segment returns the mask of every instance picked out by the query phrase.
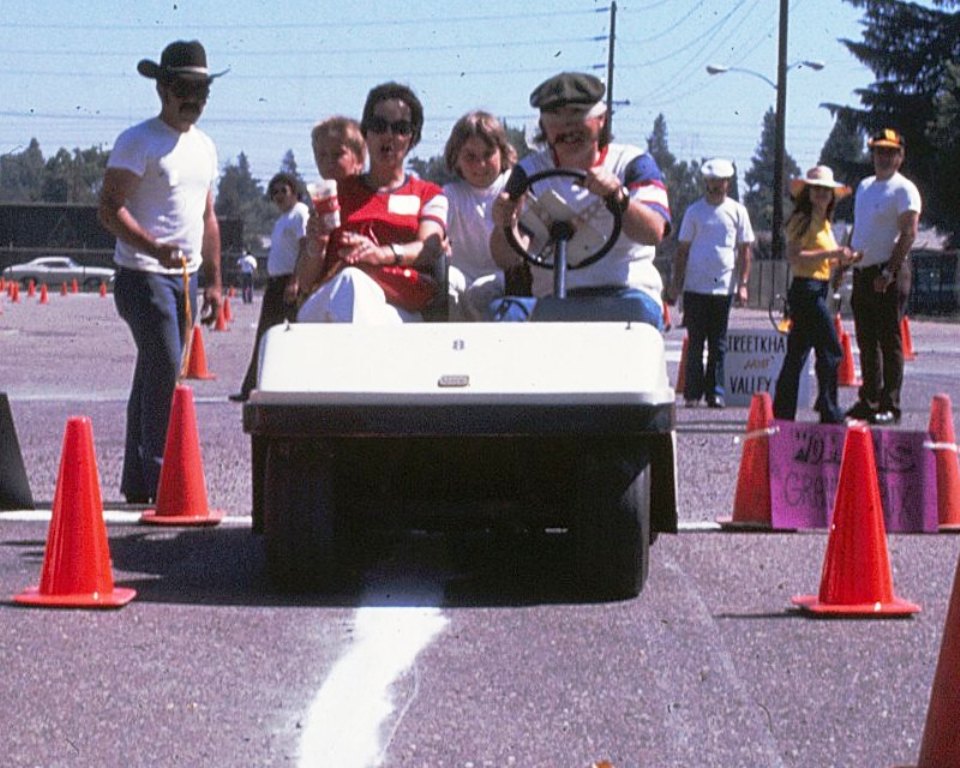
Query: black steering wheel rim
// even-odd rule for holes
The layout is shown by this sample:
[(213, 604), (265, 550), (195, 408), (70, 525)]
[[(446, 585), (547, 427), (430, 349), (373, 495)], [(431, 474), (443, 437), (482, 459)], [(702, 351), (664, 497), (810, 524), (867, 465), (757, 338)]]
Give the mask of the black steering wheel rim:
[[(547, 169), (529, 176), (517, 165), (508, 180), (507, 190), (511, 198), (515, 200), (521, 196), (537, 182), (547, 178), (560, 176), (572, 178), (582, 184), (586, 177), (586, 172), (578, 169), (559, 168)], [(613, 218), (613, 224), (609, 237), (599, 249), (574, 265), (567, 265), (568, 270), (582, 269), (595, 263), (604, 257), (613, 247), (619, 238), (622, 227), (623, 211), (617, 201), (608, 199), (604, 201)], [(506, 240), (516, 253), (531, 264), (550, 270), (554, 269), (554, 263), (528, 252), (519, 241), (513, 226), (507, 225), (503, 229)]]

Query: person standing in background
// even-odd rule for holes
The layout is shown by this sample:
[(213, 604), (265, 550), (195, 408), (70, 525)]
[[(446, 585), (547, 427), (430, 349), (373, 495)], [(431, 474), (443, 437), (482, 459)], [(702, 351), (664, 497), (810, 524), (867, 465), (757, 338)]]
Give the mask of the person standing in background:
[(298, 180), (292, 174), (281, 172), (273, 177), (268, 186), (268, 196), (280, 212), (272, 232), (267, 264), (268, 280), (264, 294), (250, 362), (239, 392), (229, 395), (230, 401), (245, 402), (256, 385), (258, 364), (259, 342), (268, 329), (287, 320), (295, 320), (298, 289), (294, 273), (302, 239), (306, 237), (309, 208), (297, 198)]
[[(746, 304), (754, 236), (748, 212), (742, 204), (728, 196), (735, 169), (729, 160), (715, 158), (704, 163), (701, 169), (705, 187), (705, 195), (690, 206), (684, 214), (678, 236), (678, 245), (671, 284), (664, 293), (667, 304), (674, 304), (682, 292), (683, 316), (688, 336), (684, 396), (687, 407), (696, 406), (703, 397), (710, 408), (724, 408), (724, 363), (729, 316), (734, 297), (739, 305)], [(706, 342), (708, 354), (706, 370), (703, 365), (703, 347)]]
[(114, 259), (118, 267), (113, 292), (118, 312), (130, 328), (138, 351), (128, 406), (121, 490), (129, 503), (155, 502), (171, 406), (188, 327), (187, 302), (195, 306), (198, 270), (202, 267), (204, 276), (202, 321), (214, 321), (221, 305), (221, 255), (220, 232), (213, 205), (213, 187), (219, 173), (215, 143), (195, 126), (203, 112), (213, 79), (225, 73), (210, 74), (203, 46), (197, 40), (172, 42), (163, 50), (159, 64), (143, 58), (136, 67), (141, 75), (154, 80), (161, 105), (160, 115), (121, 132), (110, 153), (98, 207), (99, 221), (117, 238)]
[(243, 255), (238, 261), (238, 265), (241, 271), (241, 295), (243, 304), (249, 304), (253, 302), (253, 298), (254, 280), (258, 265), (255, 257), (246, 249)]
[(903, 353), (901, 333), (901, 321), (910, 292), (912, 280), (909, 252), (917, 235), (922, 204), (918, 188), (899, 171), (905, 156), (905, 144), (902, 136), (896, 130), (884, 129), (868, 140), (876, 174), (861, 181), (856, 192), (851, 247), (863, 254), (862, 261), (854, 267), (851, 302), (859, 351), (862, 380), (857, 402), (846, 412), (848, 417), (882, 425), (899, 423), (901, 416), (900, 399), (903, 376)]

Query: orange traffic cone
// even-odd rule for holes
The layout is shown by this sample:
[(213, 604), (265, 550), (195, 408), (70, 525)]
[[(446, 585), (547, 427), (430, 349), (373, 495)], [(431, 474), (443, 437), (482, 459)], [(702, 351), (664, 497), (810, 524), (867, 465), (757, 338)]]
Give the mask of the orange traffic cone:
[(19, 303), (20, 297), (19, 284), (15, 282), (11, 282), (11, 293), (10, 298), (12, 303)]
[(99, 288), (99, 294), (101, 298), (107, 297), (107, 287), (105, 282), (101, 281)]
[(908, 317), (905, 314), (901, 319), (900, 325), (901, 335), (901, 345), (904, 360), (916, 360), (916, 354), (913, 347)]
[(6, 392), (0, 392), (0, 510), (13, 510), (34, 509), (34, 504), (14, 422)]
[(228, 289), (227, 297), (230, 298), (234, 298), (235, 296), (235, 290), (234, 286), (230, 285)]
[(771, 527), (771, 499), (769, 461), (769, 436), (773, 421), (772, 399), (767, 391), (752, 396), (736, 489), (732, 518), (718, 518), (717, 522), (724, 528), (740, 528), (767, 529)]
[(904, 617), (919, 611), (921, 606), (897, 598), (894, 594), (872, 437), (868, 426), (862, 424), (849, 427), (846, 434), (834, 507), (818, 595), (793, 596), (792, 602), (806, 611), (820, 615), (876, 617)]
[(853, 358), (852, 347), (849, 333), (843, 332), (840, 338), (842, 349), (842, 357), (838, 372), (838, 385), (845, 387), (859, 387), (862, 382), (857, 376)]
[(230, 301), (228, 296), (223, 300), (223, 312), (225, 321), (228, 323), (233, 321), (233, 315)]
[(79, 291), (78, 282), (76, 278), (74, 278), (71, 283), (70, 292), (76, 295)]
[(42, 283), (40, 289), (39, 304), (48, 304), (48, 289), (46, 283)]
[(685, 388), (685, 380), (686, 376), (685, 372), (687, 361), (689, 342), (689, 337), (685, 334), (682, 344), (681, 353), (675, 389), (676, 394), (683, 396)]
[(178, 385), (175, 390), (170, 416), (158, 488), (156, 509), (145, 511), (139, 522), (151, 524), (186, 526), (208, 526), (218, 524), (224, 515), (223, 511), (209, 511), (192, 390), (187, 385)]
[(67, 286), (66, 282), (62, 282), (61, 284), (60, 293), (61, 296), (66, 296), (68, 292), (67, 290)]
[(28, 283), (28, 293), (27, 291), (28, 298), (34, 298), (36, 294), (36, 290), (35, 281), (31, 278)]
[(201, 329), (199, 325), (193, 326), (193, 333), (189, 353), (189, 357), (186, 368), (186, 372), (183, 378), (189, 379), (206, 380), (216, 379), (216, 375), (212, 373), (207, 369), (207, 365)]
[(111, 564), (90, 420), (85, 417), (68, 418), (46, 546), (40, 585), (26, 590), (13, 598), (17, 603), (30, 606), (111, 608), (124, 606), (136, 595), (135, 590), (114, 587)]
[(213, 330), (220, 332), (229, 330), (228, 326), (227, 326), (223, 302), (219, 306)]
[(960, 470), (950, 397), (946, 394), (936, 394), (932, 400), (928, 431), (932, 439), (936, 462), (938, 518), (939, 530), (960, 531)]
[(920, 751), (918, 768), (935, 768), (960, 765), (960, 740), (957, 736), (956, 714), (960, 705), (960, 562), (958, 562), (945, 624), (939, 657), (935, 673)]

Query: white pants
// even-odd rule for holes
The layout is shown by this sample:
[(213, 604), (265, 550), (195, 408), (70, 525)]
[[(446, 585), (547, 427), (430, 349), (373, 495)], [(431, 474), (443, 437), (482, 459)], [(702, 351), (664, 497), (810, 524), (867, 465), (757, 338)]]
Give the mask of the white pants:
[(448, 271), (450, 321), (481, 321), (489, 319), (488, 308), (491, 303), (504, 295), (505, 285), (503, 272), (497, 272), (481, 276), (468, 285), (466, 277), (457, 267), (450, 266)]
[(420, 314), (400, 309), (387, 303), (383, 290), (365, 271), (351, 267), (346, 267), (315, 291), (300, 308), (297, 315), (297, 321), (314, 323), (329, 322), (356, 323), (366, 325), (394, 325), (406, 322), (416, 322), (422, 319)]

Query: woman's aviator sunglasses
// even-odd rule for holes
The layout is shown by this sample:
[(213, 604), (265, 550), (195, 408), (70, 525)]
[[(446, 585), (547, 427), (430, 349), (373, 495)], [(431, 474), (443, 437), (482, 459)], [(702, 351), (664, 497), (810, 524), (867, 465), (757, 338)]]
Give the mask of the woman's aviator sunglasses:
[(395, 135), (406, 136), (412, 135), (413, 131), (413, 125), (411, 121), (405, 120), (399, 120), (391, 122), (380, 116), (373, 115), (368, 121), (366, 125), (367, 130), (377, 134), (385, 134), (388, 130)]

